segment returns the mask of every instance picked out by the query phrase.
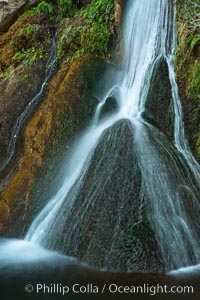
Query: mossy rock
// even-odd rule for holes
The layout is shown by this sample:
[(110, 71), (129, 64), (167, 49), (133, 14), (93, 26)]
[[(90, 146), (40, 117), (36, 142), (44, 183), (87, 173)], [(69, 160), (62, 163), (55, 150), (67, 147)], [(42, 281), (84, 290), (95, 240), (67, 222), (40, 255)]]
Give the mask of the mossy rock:
[[(50, 25), (50, 21), (47, 15), (43, 13), (31, 14), (30, 11), (26, 11), (26, 14), (21, 15), (9, 29), (8, 31), (1, 36), (0, 47), (0, 104), (1, 108), (0, 119), (0, 137), (1, 141), (0, 154), (0, 166), (8, 157), (8, 151), (13, 131), (19, 119), (34, 97), (40, 91), (42, 83), (46, 75), (45, 72), (46, 64), (50, 54), (52, 41), (52, 34)], [(32, 112), (32, 106), (30, 106), (30, 110), (23, 119), (23, 126)], [(20, 153), (20, 147), (15, 147)]]
[[(2, 232), (15, 236), (22, 235), (28, 224), (28, 219), (33, 217), (55, 191), (60, 180), (63, 169), (61, 166), (68, 152), (70, 152), (72, 144), (83, 129), (87, 127), (91, 120), (98, 102), (92, 92), (95, 86), (103, 75), (103, 70), (106, 70), (107, 64), (100, 59), (95, 58), (85, 57), (73, 63), (69, 69), (58, 72), (49, 83), (47, 89), (43, 102), (39, 107), (27, 124), (22, 137), (21, 155), (15, 168), (15, 172), (10, 179), (4, 192), (2, 192), (0, 203), (0, 207), (7, 205), (9, 208), (9, 215), (2, 215)], [(15, 215), (15, 219), (11, 216)]]
[(176, 53), (175, 63), (178, 83), (183, 106), (185, 126), (186, 126), (186, 131), (190, 146), (193, 153), (199, 161), (200, 158), (200, 149), (199, 145), (200, 135), (200, 119), (199, 115), (200, 107), (200, 78), (199, 74), (200, 66), (200, 27), (199, 23), (198, 18), (200, 12), (198, 0), (190, 1), (185, 0), (177, 2), (177, 12), (178, 34), (178, 45)]

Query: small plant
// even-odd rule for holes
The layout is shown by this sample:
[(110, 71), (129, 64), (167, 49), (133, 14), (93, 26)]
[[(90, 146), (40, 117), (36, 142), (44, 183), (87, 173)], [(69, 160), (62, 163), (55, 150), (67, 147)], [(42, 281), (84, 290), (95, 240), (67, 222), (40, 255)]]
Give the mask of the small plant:
[(73, 15), (74, 9), (74, 5), (72, 0), (57, 0), (58, 4), (59, 18), (60, 20), (66, 17), (71, 17)]
[(80, 39), (81, 48), (85, 50), (84, 51), (85, 53), (102, 55), (102, 54), (106, 54), (106, 53), (108, 49), (108, 45), (110, 34), (105, 23), (100, 23), (96, 22), (92, 24), (92, 25), (89, 29), (89, 31), (87, 27), (83, 28), (83, 31), (81, 35), (81, 41)]
[(178, 9), (180, 12), (178, 15), (178, 21), (181, 21), (187, 24), (188, 35), (192, 35), (198, 33), (196, 32), (200, 32), (200, 4), (199, 0), (179, 0), (177, 1)]
[(53, 9), (52, 5), (46, 2), (47, 1), (43, 1), (41, 2), (35, 7), (34, 7), (31, 9), (27, 11), (18, 18), (18, 20), (20, 20), (27, 16), (34, 16), (38, 14), (43, 13), (47, 15), (51, 20), (53, 17), (52, 12), (53, 14)]
[(12, 64), (9, 68), (7, 68), (5, 72), (0, 75), (0, 79), (6, 79), (10, 77), (14, 71), (14, 68)]
[(24, 66), (27, 68), (31, 67), (34, 63), (35, 61), (40, 60), (44, 58), (44, 51), (39, 47), (37, 48), (33, 46), (34, 47), (32, 47), (28, 49), (27, 50), (23, 49), (20, 51), (16, 51), (12, 59), (12, 63), (17, 64), (17, 65), (21, 62), (23, 61)]
[[(75, 12), (75, 17), (73, 24), (68, 24), (60, 36), (58, 43), (58, 59), (62, 58), (66, 55), (67, 60), (72, 53), (75, 57), (87, 54), (97, 55), (102, 56), (106, 56), (108, 53), (108, 44), (110, 39), (111, 33), (111, 28), (113, 24), (114, 18), (114, 0), (93, 0), (86, 7), (80, 10)], [(59, 0), (59, 4), (64, 3), (66, 4), (65, 9), (73, 8), (71, 1), (67, 0), (63, 1)]]
[(199, 135), (198, 136), (196, 145), (197, 145), (198, 156), (200, 159), (200, 128), (199, 130)]
[(91, 24), (86, 23), (80, 24), (73, 22), (65, 28), (60, 37), (58, 41), (57, 48), (57, 55), (58, 59), (62, 59), (65, 56), (69, 57), (73, 55), (77, 57), (88, 54), (103, 56), (106, 56), (108, 49), (108, 45), (110, 34), (107, 27), (105, 23), (101, 23), (95, 22)]
[[(200, 4), (199, 0), (177, 0), (177, 11), (178, 33), (179, 40), (178, 41), (178, 46), (176, 56), (176, 67), (178, 78), (182, 80), (186, 86), (187, 97), (189, 101), (193, 102), (194, 108), (191, 116), (189, 116), (192, 122), (199, 125), (200, 99), (200, 56), (199, 52), (200, 42)], [(200, 158), (200, 130), (197, 129), (193, 136), (196, 141), (197, 151)]]
[(100, 23), (104, 22), (107, 20), (111, 22), (114, 20), (114, 1), (112, 0), (106, 0), (108, 1), (102, 0), (92, 0), (91, 4), (89, 5), (84, 9), (79, 11), (77, 14), (79, 16), (87, 18), (89, 22), (93, 22), (97, 21)]
[(186, 44), (190, 46), (190, 50), (193, 51), (193, 50), (196, 46), (200, 44), (200, 34), (196, 34), (194, 35), (190, 35), (186, 40)]
[(200, 60), (196, 60), (194, 64), (190, 67), (189, 71), (188, 82), (187, 93), (189, 98), (194, 100), (199, 106), (200, 108)]
[(15, 46), (13, 40), (11, 40), (9, 44), (9, 46), (12, 50)]
[(27, 53), (23, 50), (21, 51), (19, 51), (15, 52), (15, 53), (12, 59), (13, 62), (17, 62), (21, 61), (25, 58), (26, 54)]
[(52, 5), (46, 2), (47, 1), (42, 1), (42, 3), (41, 1), (35, 9), (33, 7), (33, 10), (35, 10), (35, 14), (40, 13), (44, 13), (49, 16), (51, 17), (52, 15), (53, 9)]
[(73, 22), (67, 26), (63, 31), (59, 39), (58, 38), (57, 49), (57, 55), (58, 59), (61, 59), (65, 54), (66, 51), (68, 55), (69, 55), (77, 50), (77, 44), (80, 45), (80, 39), (81, 29), (83, 29), (74, 22)]
[(35, 26), (35, 27), (32, 25), (28, 25), (26, 26), (22, 28), (21, 27), (20, 33), (24, 33), (28, 35), (32, 35), (37, 29), (39, 26)]

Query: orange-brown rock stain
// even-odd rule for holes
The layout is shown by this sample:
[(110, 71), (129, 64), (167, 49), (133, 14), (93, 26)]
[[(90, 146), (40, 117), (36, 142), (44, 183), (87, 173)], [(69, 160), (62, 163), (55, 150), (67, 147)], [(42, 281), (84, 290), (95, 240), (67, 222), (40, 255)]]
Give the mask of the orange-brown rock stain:
[(43, 160), (46, 153), (50, 151), (57, 151), (50, 148), (54, 147), (56, 137), (60, 132), (64, 123), (68, 121), (71, 116), (72, 111), (81, 101), (83, 90), (83, 84), (80, 74), (80, 70), (84, 63), (89, 58), (87, 57), (79, 60), (73, 63), (69, 70), (62, 70), (55, 75), (48, 84), (46, 94), (43, 102), (29, 121), (24, 131), (23, 135), (22, 156), (18, 159), (16, 170), (7, 187), (0, 196), (0, 232), (7, 227), (9, 227), (10, 220), (16, 213), (16, 209), (20, 209), (21, 226), (24, 227), (27, 222), (32, 204), (30, 200), (36, 173), (43, 165)]

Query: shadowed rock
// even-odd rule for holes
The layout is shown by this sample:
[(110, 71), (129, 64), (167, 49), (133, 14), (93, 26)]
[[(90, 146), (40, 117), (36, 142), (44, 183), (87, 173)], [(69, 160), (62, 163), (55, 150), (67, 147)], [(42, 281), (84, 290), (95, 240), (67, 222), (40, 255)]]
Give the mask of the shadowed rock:
[[(116, 273), (97, 271), (79, 262), (72, 257), (62, 255), (45, 250), (33, 244), (18, 240), (1, 240), (0, 247), (0, 251), (2, 259), (0, 263), (0, 287), (2, 300), (11, 300), (17, 297), (21, 299), (61, 299), (65, 298), (74, 299), (109, 299), (148, 299), (153, 298), (158, 299), (162, 298), (167, 299), (198, 299), (200, 278), (199, 266), (192, 267), (179, 270), (166, 275), (165, 274), (135, 273)], [(133, 290), (138, 288), (139, 293), (131, 293), (123, 292), (125, 287)], [(59, 286), (58, 292), (48, 292), (48, 288)], [(63, 296), (62, 288), (68, 285), (70, 291)], [(81, 286), (86, 287), (87, 292), (82, 294), (78, 292)], [(172, 287), (175, 289), (179, 286), (179, 293), (169, 293)], [(44, 287), (37, 292), (37, 285), (46, 286), (46, 293), (44, 293)], [(109, 292), (115, 287), (115, 285), (121, 290), (114, 293)], [(33, 289), (30, 293), (26, 292), (29, 286)], [(185, 293), (180, 293), (180, 289), (185, 288)], [(93, 293), (95, 286), (99, 293)], [(142, 293), (143, 289), (146, 288), (146, 293)], [(104, 293), (101, 292), (104, 286)], [(73, 290), (76, 283), (75, 292)]]

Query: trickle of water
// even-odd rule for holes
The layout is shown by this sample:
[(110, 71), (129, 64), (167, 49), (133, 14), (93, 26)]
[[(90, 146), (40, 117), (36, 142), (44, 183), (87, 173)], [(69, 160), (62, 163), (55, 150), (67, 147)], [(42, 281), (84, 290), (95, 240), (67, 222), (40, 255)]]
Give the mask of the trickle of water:
[[(140, 191), (135, 199), (128, 188), (124, 190), (124, 195), (119, 199), (106, 199), (106, 201), (114, 201), (117, 212), (115, 221), (107, 228), (110, 239), (105, 251), (99, 246), (102, 250), (103, 262), (101, 266), (109, 268), (109, 260), (116, 252), (121, 242), (121, 238), (127, 229), (125, 223), (130, 224), (132, 234), (128, 238), (132, 238), (136, 232), (136, 227), (147, 219), (153, 232), (161, 254), (164, 268), (168, 270), (199, 263), (200, 259), (199, 226), (199, 217), (200, 207), (198, 197), (200, 189), (199, 184), (200, 169), (189, 149), (185, 135), (180, 98), (178, 92), (173, 64), (173, 56), (176, 39), (175, 12), (175, 4), (173, 0), (131, 0), (128, 4), (124, 28), (124, 40), (125, 46), (123, 67), (120, 73), (116, 75), (116, 85), (111, 86), (109, 91), (98, 106), (90, 127), (85, 132), (80, 139), (67, 163), (67, 170), (62, 186), (34, 220), (27, 234), (25, 239), (53, 249), (61, 248), (67, 250), (73, 245), (72, 253), (79, 256), (84, 231), (83, 227), (90, 228), (90, 239), (85, 253), (81, 254), (82, 258), (87, 257), (87, 253), (93, 251), (92, 245), (98, 242), (99, 222), (107, 217), (113, 211), (104, 211), (106, 204), (102, 197), (101, 190), (106, 189), (107, 183), (116, 169), (105, 151), (110, 151), (110, 155), (115, 158), (117, 163), (118, 135), (113, 133), (116, 124), (123, 120), (129, 123), (129, 128), (132, 138), (134, 152), (140, 172), (141, 179), (139, 185)], [(163, 133), (143, 119), (141, 115), (144, 111), (154, 69), (157, 62), (164, 58), (167, 63), (172, 92), (174, 117), (174, 145), (170, 144)], [(118, 104), (118, 111), (100, 121), (99, 117), (107, 98), (114, 95)], [(106, 135), (107, 147), (103, 146), (101, 162), (96, 162), (96, 167), (93, 168), (93, 159), (98, 147)], [(133, 214), (133, 220), (128, 219), (127, 201), (132, 197), (133, 206), (137, 203), (138, 213), (136, 217), (130, 204), (130, 215)], [(138, 270), (134, 262), (125, 258), (125, 270)], [(93, 185), (87, 185), (87, 178), (91, 168), (95, 169)], [(111, 164), (105, 175), (101, 170), (104, 158)], [(79, 207), (80, 195), (85, 188), (87, 197)], [(138, 246), (138, 251), (134, 253), (135, 257), (140, 253), (142, 248)], [(116, 185), (127, 184), (127, 180), (123, 180)], [(125, 151), (119, 155), (125, 156), (130, 153)], [(122, 170), (124, 176), (128, 176), (126, 170)], [(120, 266), (116, 266), (115, 270), (120, 270)], [(111, 183), (112, 189), (116, 189)], [(99, 209), (99, 203), (103, 203)], [(96, 255), (96, 249), (92, 255)], [(95, 211), (99, 212), (95, 216)]]
[(25, 109), (18, 118), (16, 123), (13, 128), (12, 133), (5, 160), (0, 165), (0, 172), (4, 170), (12, 159), (15, 152), (16, 145), (19, 135), (21, 129), (30, 114), (34, 108), (36, 106), (44, 91), (44, 89), (48, 81), (52, 75), (54, 70), (53, 65), (54, 62), (56, 58), (56, 40), (55, 42), (56, 37), (54, 37), (52, 41), (52, 46), (50, 55), (46, 64), (45, 73), (45, 77), (42, 83), (39, 91), (28, 104)]

